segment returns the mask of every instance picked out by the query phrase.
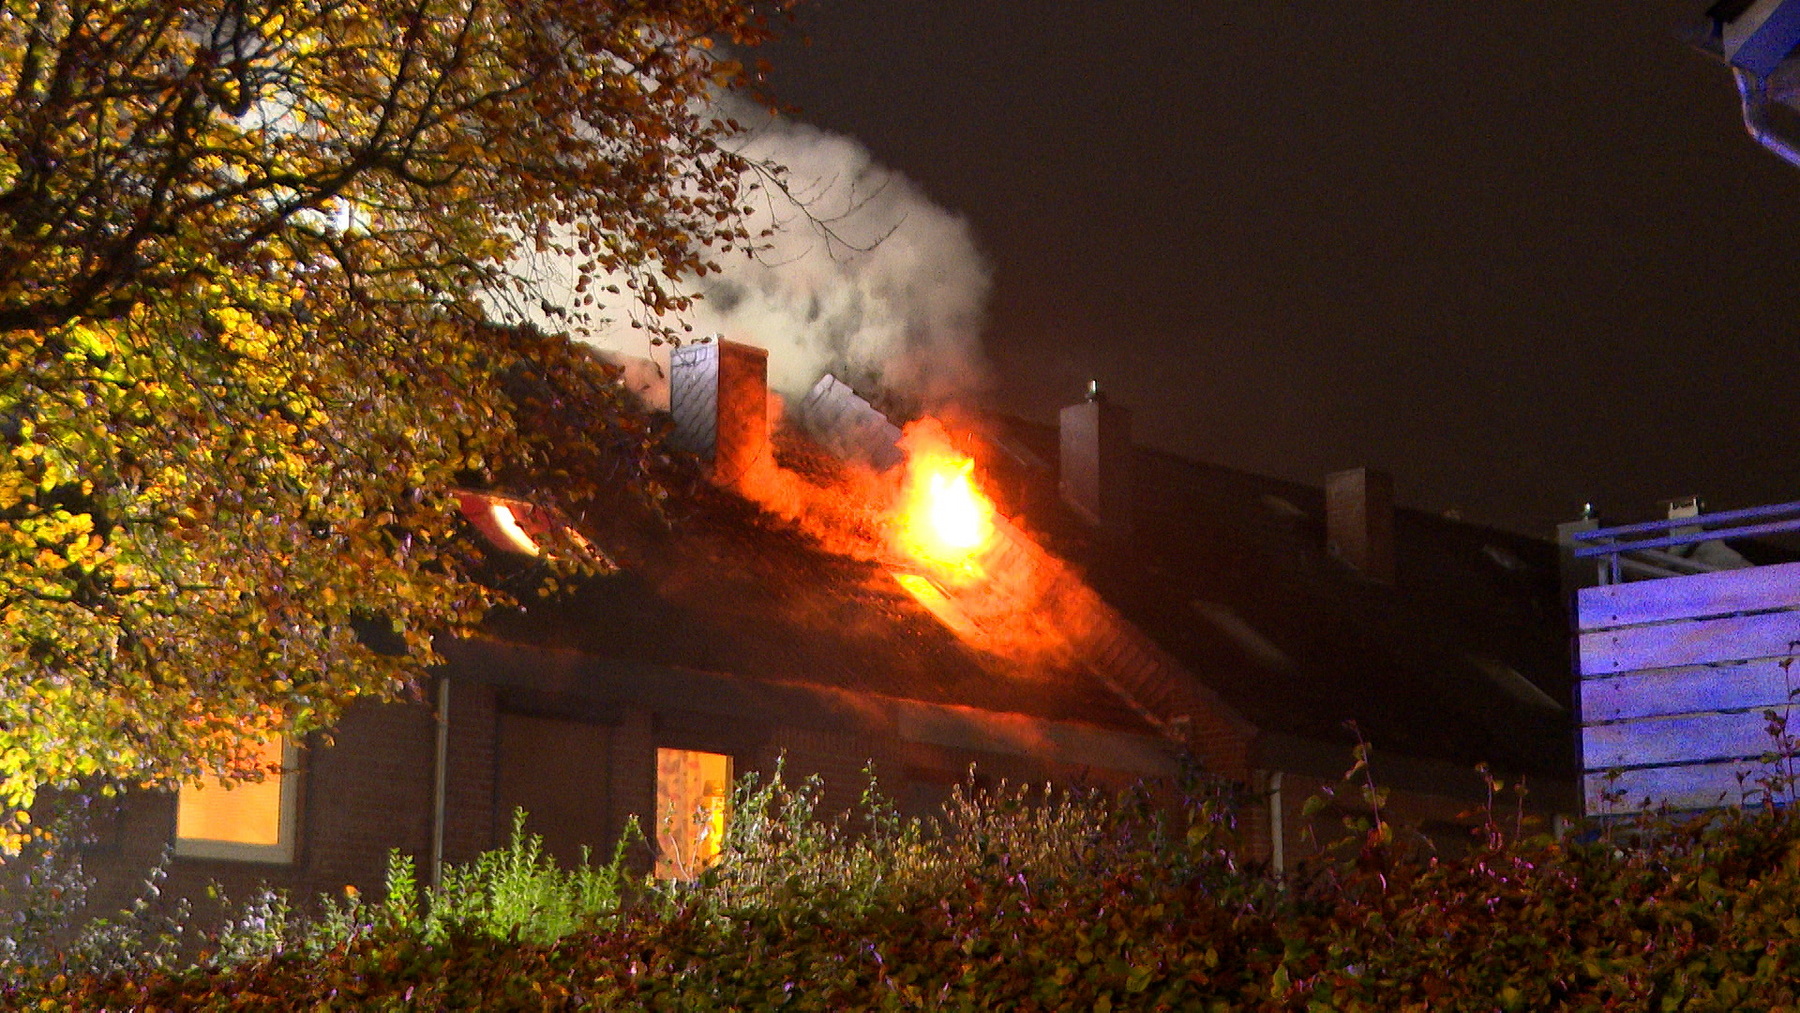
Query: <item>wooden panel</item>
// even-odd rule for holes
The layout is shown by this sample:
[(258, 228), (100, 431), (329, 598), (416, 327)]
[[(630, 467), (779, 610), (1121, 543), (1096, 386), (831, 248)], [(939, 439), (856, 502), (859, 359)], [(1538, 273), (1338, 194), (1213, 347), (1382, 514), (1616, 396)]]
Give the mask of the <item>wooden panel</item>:
[(1789, 683), (1800, 690), (1800, 662), (1785, 672), (1779, 660), (1767, 660), (1718, 667), (1706, 666), (1654, 670), (1604, 678), (1584, 679), (1580, 686), (1582, 722), (1587, 723), (1710, 711), (1777, 706), (1792, 702)]
[(1621, 766), (1685, 762), (1757, 756), (1776, 747), (1767, 730), (1768, 721), (1759, 710), (1727, 714), (1718, 713), (1661, 718), (1585, 727), (1582, 731), (1583, 766), (1589, 771)]
[(1727, 617), (1693, 622), (1633, 627), (1581, 634), (1579, 638), (1580, 671), (1584, 677), (1645, 669), (1790, 656), (1796, 652), (1795, 644), (1800, 641), (1800, 612), (1779, 612), (1758, 615)]
[(1649, 581), (1641, 581), (1581, 589), (1577, 596), (1578, 628), (1583, 631), (1626, 625), (1800, 606), (1800, 562)]
[[(1760, 764), (1742, 762), (1642, 769), (1625, 772), (1614, 782), (1602, 774), (1589, 774), (1584, 778), (1585, 810), (1590, 815), (1627, 815), (1667, 804), (1671, 809), (1694, 809), (1759, 803), (1762, 792), (1754, 780), (1767, 769)], [(1619, 801), (1610, 805), (1602, 804), (1602, 792), (1624, 791)], [(1741, 772), (1748, 772), (1741, 785), (1737, 775)]]

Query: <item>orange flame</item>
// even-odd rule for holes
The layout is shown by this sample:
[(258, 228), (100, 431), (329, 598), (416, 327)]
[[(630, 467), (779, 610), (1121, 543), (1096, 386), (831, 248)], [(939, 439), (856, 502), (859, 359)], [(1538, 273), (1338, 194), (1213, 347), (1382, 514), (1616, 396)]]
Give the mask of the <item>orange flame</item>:
[(896, 534), (901, 551), (928, 567), (963, 581), (983, 577), (980, 555), (994, 532), (994, 506), (975, 484), (973, 459), (955, 450), (939, 423), (928, 419), (908, 426), (901, 445), (908, 452), (906, 474), (896, 521)]

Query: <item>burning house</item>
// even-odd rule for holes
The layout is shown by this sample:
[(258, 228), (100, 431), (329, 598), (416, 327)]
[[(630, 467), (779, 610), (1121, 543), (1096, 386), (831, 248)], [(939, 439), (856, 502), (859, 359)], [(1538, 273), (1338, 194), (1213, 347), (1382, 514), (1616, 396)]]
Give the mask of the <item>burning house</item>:
[[(898, 427), (844, 385), (826, 376), (772, 434), (763, 351), (725, 341), (682, 347), (673, 358), (669, 407), (680, 444), (702, 459), (722, 493), (694, 506), (685, 522), (630, 546), (591, 545), (622, 560), (617, 573), (587, 581), (569, 595), (493, 617), (483, 638), (449, 644), (430, 702), (353, 708), (328, 741), (271, 744), (286, 772), (258, 786), (131, 795), (97, 821), (87, 863), (116, 899), (172, 844), (171, 893), (197, 895), (212, 881), (236, 897), (263, 881), (301, 894), (378, 886), (389, 849), (415, 854), (429, 870), (501, 844), (517, 807), (560, 859), (609, 847), (633, 816), (656, 829), (658, 871), (679, 876), (707, 858), (706, 825), (666, 817), (702, 809), (716, 830), (731, 778), (784, 760), (790, 774), (823, 776), (827, 805), (850, 805), (869, 765), (906, 812), (928, 813), (964, 778), (1110, 786), (1174, 775), (1190, 760), (1237, 795), (1253, 850), (1279, 867), (1305, 854), (1299, 803), (1346, 768), (1359, 728), (1395, 813), (1449, 842), (1463, 835), (1458, 816), (1486, 796), (1476, 762), (1532, 785), (1531, 804), (1547, 813), (1577, 811), (1564, 625), (1554, 546), (1393, 506), (1390, 481), (1370, 470), (1332, 475), (1323, 491), (1206, 466), (1135, 447), (1128, 411), (1094, 394), (1047, 427), (1008, 419)], [(473, 533), (528, 563), (550, 518), (519, 501), (472, 492), (461, 503)]]

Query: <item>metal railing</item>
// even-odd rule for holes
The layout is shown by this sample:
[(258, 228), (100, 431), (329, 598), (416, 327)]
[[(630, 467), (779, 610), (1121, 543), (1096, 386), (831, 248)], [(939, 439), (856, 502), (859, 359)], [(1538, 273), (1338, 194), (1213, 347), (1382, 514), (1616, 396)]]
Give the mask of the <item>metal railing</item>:
[(1728, 538), (1743, 538), (1800, 530), (1800, 501), (1781, 504), (1569, 532), (1575, 559), (1594, 558), (1601, 564), (1601, 583), (1620, 583), (1628, 572), (1644, 577), (1662, 577), (1712, 571), (1713, 567), (1665, 550)]

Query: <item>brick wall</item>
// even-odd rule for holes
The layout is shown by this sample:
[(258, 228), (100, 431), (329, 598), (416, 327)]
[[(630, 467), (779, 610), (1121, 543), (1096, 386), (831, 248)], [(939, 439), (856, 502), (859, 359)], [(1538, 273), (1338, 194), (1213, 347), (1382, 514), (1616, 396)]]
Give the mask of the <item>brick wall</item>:
[(298, 871), (309, 892), (339, 890), (347, 883), (376, 897), (384, 875), (388, 850), (397, 849), (413, 856), (421, 866), (430, 859), (436, 722), (432, 708), (418, 703), (383, 706), (363, 705), (351, 708), (333, 734), (330, 747), (315, 741), (305, 753)]
[(781, 725), (775, 729), (757, 762), (759, 769), (772, 770), (778, 756), (785, 756), (784, 778), (791, 784), (797, 784), (807, 777), (816, 774), (824, 781), (820, 807), (824, 814), (834, 815), (853, 809), (867, 785), (866, 769), (872, 762), (883, 791), (891, 795), (903, 789), (904, 764), (900, 760), (899, 742), (885, 736), (862, 736)]
[[(612, 730), (606, 779), (611, 807), (611, 834), (615, 840), (634, 816), (646, 838), (654, 834), (654, 814), (656, 790), (655, 732), (653, 714), (645, 709), (632, 708), (626, 710)], [(634, 867), (646, 870), (650, 867), (651, 853), (646, 846), (631, 855)]]
[[(515, 691), (461, 676), (450, 683), (443, 853), (447, 863), (465, 863), (503, 842), (511, 819), (497, 804), (538, 779), (573, 797), (549, 806), (568, 817), (540, 829), (571, 854), (585, 842), (603, 859), (630, 817), (652, 818), (656, 798), (655, 750), (660, 746), (721, 752), (733, 756), (738, 771), (770, 771), (783, 755), (790, 784), (817, 773), (824, 781), (823, 811), (835, 814), (853, 806), (866, 786), (865, 767), (872, 759), (883, 790), (912, 814), (929, 815), (975, 762), (981, 784), (1123, 787), (1134, 775), (1021, 752), (996, 731), (992, 750), (976, 728), (967, 747), (904, 739), (889, 705), (870, 699), (850, 709), (836, 696), (805, 704), (791, 694), (777, 711), (759, 715), (711, 713), (704, 683), (673, 676), (657, 697), (626, 704), (608, 693), (645, 692), (635, 683), (570, 682), (563, 690), (509, 703)], [(369, 898), (380, 896), (387, 855), (393, 848), (416, 857), (422, 881), (430, 878), (438, 723), (437, 694), (425, 703), (353, 706), (327, 743), (318, 737), (300, 754), (299, 841), (294, 862), (282, 865), (182, 858), (172, 861), (165, 895), (193, 897), (203, 920), (217, 915), (202, 900), (210, 883), (220, 884), (227, 896), (241, 901), (262, 883), (287, 890), (302, 904), (352, 885)], [(99, 877), (94, 913), (106, 914), (123, 906), (174, 835), (174, 796), (136, 791), (107, 809), (85, 863)], [(956, 711), (955, 729), (981, 720), (965, 707)], [(648, 869), (648, 851), (633, 860)], [(515, 671), (534, 671), (521, 661)]]
[[(292, 863), (276, 864), (172, 856), (162, 888), (162, 902), (171, 906), (176, 898), (189, 897), (202, 921), (214, 918), (218, 907), (206, 897), (214, 885), (227, 897), (240, 902), (264, 885), (288, 891), (302, 905), (311, 904), (320, 893), (341, 894), (347, 884), (370, 896), (379, 896), (390, 848), (416, 856), (422, 868), (429, 857), (435, 723), (431, 708), (420, 704), (351, 706), (329, 741), (316, 735), (299, 754), (299, 768), (293, 774), (298, 814), (298, 846)], [(177, 797), (169, 792), (133, 791), (111, 800), (95, 800), (86, 806), (92, 840), (80, 848), (83, 867), (95, 878), (86, 915), (112, 916), (142, 892), (144, 879), (173, 843)], [(76, 803), (52, 799), (43, 809)]]
[(496, 825), (495, 794), (497, 711), (494, 688), (483, 683), (452, 679), (449, 696), (449, 732), (443, 849), (445, 863), (464, 863), (496, 845), (509, 827)]

